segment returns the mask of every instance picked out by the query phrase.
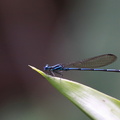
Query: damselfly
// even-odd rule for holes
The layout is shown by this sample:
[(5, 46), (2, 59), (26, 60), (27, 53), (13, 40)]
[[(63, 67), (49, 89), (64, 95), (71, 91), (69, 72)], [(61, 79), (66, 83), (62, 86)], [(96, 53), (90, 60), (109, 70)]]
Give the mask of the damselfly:
[(88, 71), (99, 71), (114, 72), (120, 72), (120, 70), (118, 69), (96, 69), (96, 68), (108, 65), (114, 62), (117, 58), (115, 55), (111, 54), (103, 54), (105, 55), (101, 55), (94, 57), (79, 61), (71, 63), (65, 64), (57, 64), (53, 66), (49, 66), (48, 63), (44, 68), (45, 71), (49, 71), (49, 73), (54, 76), (55, 76), (54, 72), (55, 73), (62, 75), (61, 72), (66, 71), (73, 70)]

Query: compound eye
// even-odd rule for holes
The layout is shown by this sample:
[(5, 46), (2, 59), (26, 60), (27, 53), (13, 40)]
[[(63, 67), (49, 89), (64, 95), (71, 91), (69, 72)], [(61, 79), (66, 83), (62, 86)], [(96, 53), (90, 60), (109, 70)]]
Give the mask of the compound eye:
[(47, 70), (49, 66), (47, 63), (44, 68), (44, 70)]
[(48, 65), (47, 63), (45, 67), (46, 67), (47, 69)]

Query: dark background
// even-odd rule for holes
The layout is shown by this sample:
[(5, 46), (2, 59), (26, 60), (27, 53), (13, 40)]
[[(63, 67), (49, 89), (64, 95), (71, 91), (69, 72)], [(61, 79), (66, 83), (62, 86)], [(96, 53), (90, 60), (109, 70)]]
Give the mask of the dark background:
[[(0, 3), (0, 77), (0, 120), (62, 120), (90, 120), (81, 111), (68, 100), (65, 98), (55, 89), (40, 75), (28, 67), (28, 65), (32, 65), (42, 70), (45, 65), (48, 64), (53, 65), (59, 63), (63, 63), (81, 60), (82, 59), (108, 53), (112, 53), (118, 56), (118, 60), (113, 64), (108, 66), (108, 68), (114, 68), (119, 69), (120, 67), (120, 1), (115, 1), (103, 0), (99, 1), (93, 0), (89, 1), (89, 0), (82, 1), (76, 0), (29, 0), (31, 1), (25, 0), (1, 0)], [(120, 99), (120, 73), (92, 72), (71, 72), (73, 71), (64, 73), (65, 78), (71, 79), (92, 87), (98, 90), (116, 98)]]

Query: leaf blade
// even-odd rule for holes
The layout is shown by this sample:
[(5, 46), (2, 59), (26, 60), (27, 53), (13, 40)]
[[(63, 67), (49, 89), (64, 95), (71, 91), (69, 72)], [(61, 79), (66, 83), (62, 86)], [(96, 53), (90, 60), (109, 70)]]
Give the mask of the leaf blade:
[(112, 97), (98, 91), (94, 89), (79, 83), (72, 81), (57, 77), (55, 77), (48, 75), (36, 68), (32, 66), (30, 66), (31, 68), (39, 73), (44, 77), (60, 92), (66, 97), (80, 109), (87, 115), (91, 118), (97, 120), (120, 120), (120, 101)]

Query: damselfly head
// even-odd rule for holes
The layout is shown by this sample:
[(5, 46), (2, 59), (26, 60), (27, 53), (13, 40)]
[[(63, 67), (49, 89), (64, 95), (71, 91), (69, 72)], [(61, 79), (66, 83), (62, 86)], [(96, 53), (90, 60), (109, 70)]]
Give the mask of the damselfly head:
[(49, 69), (49, 65), (47, 63), (44, 68), (45, 71)]

